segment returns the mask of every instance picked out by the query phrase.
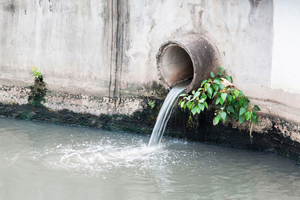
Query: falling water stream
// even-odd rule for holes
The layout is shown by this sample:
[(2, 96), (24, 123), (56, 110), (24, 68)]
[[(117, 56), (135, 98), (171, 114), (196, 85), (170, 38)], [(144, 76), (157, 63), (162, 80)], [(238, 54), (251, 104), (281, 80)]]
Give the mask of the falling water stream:
[(159, 145), (152, 147), (148, 147), (149, 136), (106, 131), (87, 128), (75, 127), (12, 119), (0, 118), (0, 200), (42, 200), (46, 199), (61, 200), (71, 199), (76, 200), (86, 199), (90, 200), (123, 199), (137, 200), (146, 199), (161, 199), (165, 200), (184, 199), (282, 199), (286, 200), (299, 199), (300, 167), (293, 161), (271, 153), (255, 152), (248, 150), (210, 145), (169, 138)]
[(168, 121), (179, 96), (186, 88), (189, 85), (190, 81), (187, 81), (182, 83), (178, 84), (171, 89), (166, 98), (161, 108), (159, 113), (154, 127), (151, 136), (148, 146), (150, 147), (156, 145), (158, 145), (160, 142), (166, 127)]

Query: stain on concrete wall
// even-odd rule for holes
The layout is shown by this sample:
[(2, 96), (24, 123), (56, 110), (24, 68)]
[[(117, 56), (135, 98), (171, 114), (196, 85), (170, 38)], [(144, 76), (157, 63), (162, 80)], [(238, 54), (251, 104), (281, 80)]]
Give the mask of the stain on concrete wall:
[(112, 55), (110, 76), (109, 91), (109, 97), (120, 97), (121, 94), (120, 91), (122, 87), (122, 71), (123, 67), (125, 68), (128, 64), (128, 58), (125, 53), (129, 50), (130, 46), (130, 6), (127, 0), (123, 1), (114, 1), (114, 8), (115, 12), (114, 14), (115, 20), (113, 20), (113, 28), (112, 33), (114, 37), (114, 42), (110, 45), (112, 45)]
[(281, 116), (289, 120), (300, 122), (300, 118), (294, 116), (300, 113), (300, 94), (271, 87), (276, 83), (272, 77), (274, 62), (273, 56), (274, 30), (274, 6), (272, 0), (227, 1), (219, 0), (212, 1), (208, 0), (195, 1), (191, 0), (155, 0), (151, 1), (137, 0), (92, 0), (82, 1), (66, 0), (62, 1), (54, 0), (24, 0), (20, 1), (12, 0), (1, 0), (0, 5), (0, 73), (0, 85), (20, 87), (26, 87), (33, 83), (33, 79), (30, 74), (30, 65), (36, 66), (43, 74), (49, 90), (59, 94), (79, 94), (104, 98), (122, 99), (139, 97), (152, 93), (147, 88), (154, 82), (159, 83), (156, 66), (156, 53), (163, 42), (187, 33), (200, 33), (210, 38), (218, 48), (221, 64), (233, 78), (238, 88), (242, 89), (247, 96), (262, 108), (264, 113)]

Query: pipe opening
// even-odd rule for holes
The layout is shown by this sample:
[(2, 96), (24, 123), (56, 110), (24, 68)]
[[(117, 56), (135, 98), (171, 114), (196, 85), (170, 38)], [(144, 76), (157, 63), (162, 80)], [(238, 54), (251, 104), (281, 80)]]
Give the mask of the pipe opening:
[(196, 34), (187, 34), (176, 39), (165, 42), (160, 48), (157, 55), (157, 66), (161, 83), (167, 88), (173, 87), (177, 84), (185, 81), (190, 80), (190, 84), (186, 87), (186, 93), (190, 92), (200, 87), (202, 80), (210, 77), (210, 71), (217, 72), (217, 66), (219, 66), (215, 48), (207, 39)]
[(191, 59), (187, 52), (184, 49), (177, 45), (172, 45), (174, 46), (169, 46), (165, 51), (162, 56), (161, 65), (162, 69), (161, 73), (162, 73), (168, 86), (172, 87), (177, 84), (185, 81), (189, 79), (192, 80), (194, 72), (193, 68), (193, 64)]

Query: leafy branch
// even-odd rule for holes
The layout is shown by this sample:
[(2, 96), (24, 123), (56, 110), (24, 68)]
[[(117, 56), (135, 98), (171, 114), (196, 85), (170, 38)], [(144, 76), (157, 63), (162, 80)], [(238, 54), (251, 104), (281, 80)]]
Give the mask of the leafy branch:
[[(234, 124), (234, 119), (240, 123), (248, 122), (249, 124), (250, 139), (252, 144), (252, 132), (253, 124), (258, 124), (259, 122), (258, 116), (254, 111), (260, 111), (260, 109), (256, 104), (252, 107), (249, 106), (250, 101), (243, 93), (242, 91), (237, 89), (233, 84), (233, 80), (231, 76), (225, 76), (224, 68), (220, 67), (218, 72), (216, 75), (212, 72), (210, 72), (211, 78), (203, 80), (200, 87), (195, 91), (194, 89), (191, 94), (180, 94), (181, 99), (179, 104), (182, 109), (188, 109), (193, 116), (199, 114), (205, 110), (205, 108), (208, 109), (208, 100), (213, 100), (216, 109), (214, 114), (216, 115), (213, 119), (213, 124), (216, 125), (221, 121), (222, 121), (224, 125), (229, 118)], [(190, 116), (189, 121), (192, 120)]]

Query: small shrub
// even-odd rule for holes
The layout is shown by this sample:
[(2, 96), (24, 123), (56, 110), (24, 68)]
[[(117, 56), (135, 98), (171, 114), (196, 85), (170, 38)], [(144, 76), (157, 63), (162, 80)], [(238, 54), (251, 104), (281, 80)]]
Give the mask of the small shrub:
[(43, 77), (41, 73), (41, 72), (38, 71), (36, 67), (31, 66), (31, 72), (34, 77), (34, 85), (30, 86), (30, 89), (31, 91), (28, 98), (28, 102), (33, 106), (42, 106), (42, 102), (46, 102), (45, 98), (47, 91), (47, 89), (45, 84), (43, 81)]
[[(215, 108), (215, 116), (213, 119), (213, 124), (217, 125), (221, 120), (224, 124), (229, 118), (234, 124), (234, 120), (236, 120), (240, 123), (248, 122), (249, 124), (250, 138), (252, 143), (252, 128), (254, 123), (258, 124), (259, 121), (258, 116), (254, 111), (260, 111), (260, 109), (256, 104), (252, 107), (249, 106), (250, 101), (243, 93), (241, 90), (239, 90), (232, 84), (233, 80), (231, 76), (225, 76), (224, 68), (219, 67), (219, 72), (215, 75), (212, 71), (210, 74), (211, 78), (203, 80), (200, 87), (195, 91), (195, 90), (190, 94), (181, 94), (181, 99), (179, 104), (182, 109), (188, 109), (193, 116), (199, 114), (206, 109), (208, 109), (208, 100), (212, 100)], [(192, 117), (190, 116), (188, 124), (192, 124)]]

